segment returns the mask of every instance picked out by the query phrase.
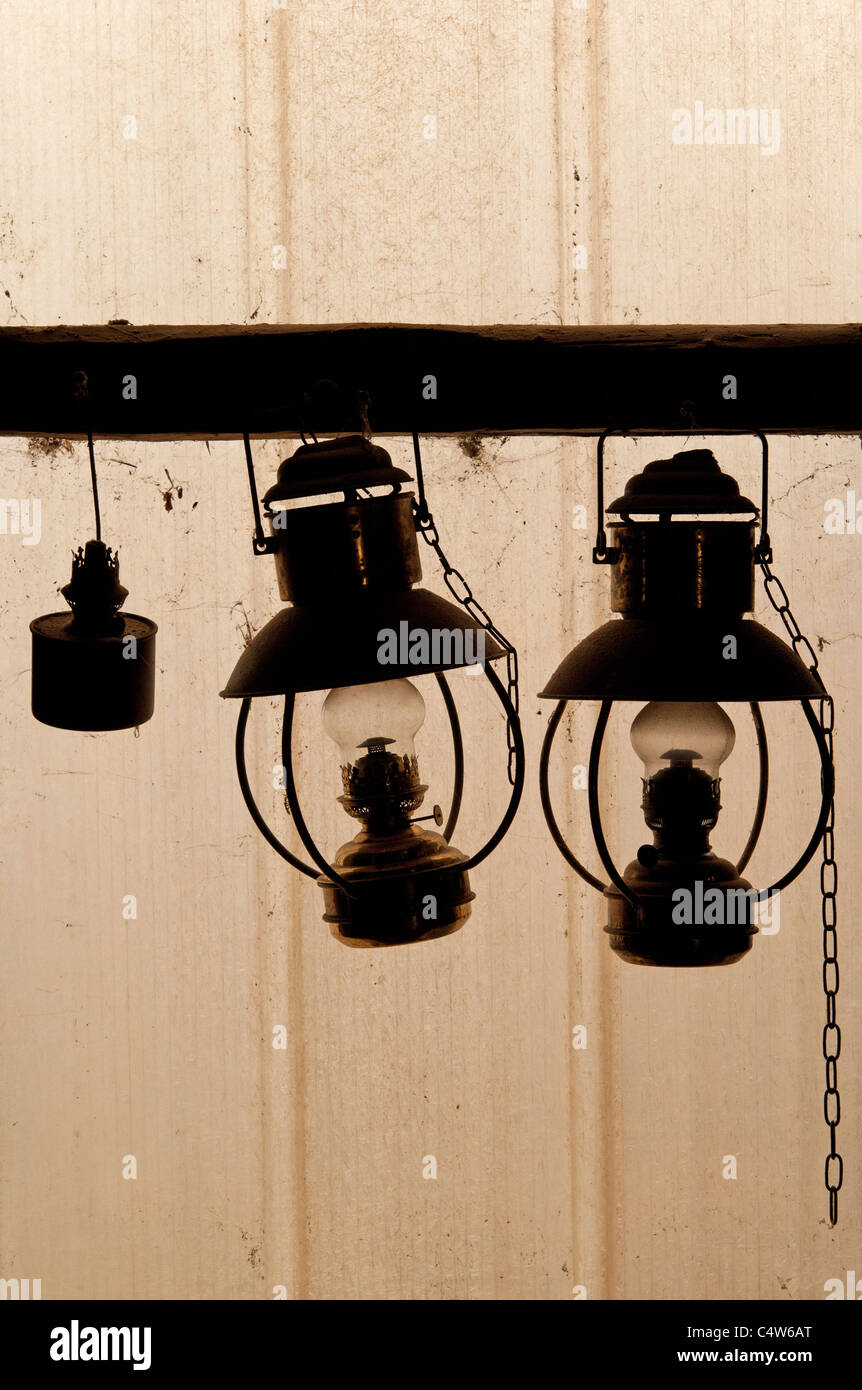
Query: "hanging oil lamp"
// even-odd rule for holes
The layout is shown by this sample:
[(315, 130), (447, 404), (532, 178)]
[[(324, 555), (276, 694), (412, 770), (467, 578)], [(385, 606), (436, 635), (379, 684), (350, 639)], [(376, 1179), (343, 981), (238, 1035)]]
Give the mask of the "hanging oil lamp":
[[(274, 554), (281, 597), (290, 602), (247, 644), (222, 694), (241, 701), (236, 747), (239, 782), (250, 813), (268, 842), (294, 867), (317, 880), (324, 894), (324, 919), (337, 939), (352, 946), (398, 945), (441, 936), (459, 929), (469, 916), (474, 895), (468, 875), (499, 843), (512, 821), (523, 786), (523, 748), (516, 706), (517, 684), (504, 687), (490, 664), (505, 656), (514, 667), (515, 651), (491, 623), (416, 585), (421, 577), (417, 530), (442, 554), (421, 484), (419, 500), (401, 488), (409, 476), (364, 435), (304, 444), (279, 466), (277, 481), (262, 499), (272, 532), (263, 534), (248, 437), (244, 440), (255, 516), (255, 554)], [(505, 712), (510, 743), (511, 796), (500, 825), (482, 849), (469, 856), (450, 844), (463, 794), (463, 748), (458, 714), (444, 672), (480, 663)], [(295, 783), (291, 751), (295, 698), (301, 692), (328, 691), (323, 707), (323, 727), (339, 750), (342, 809), (362, 828), (328, 860), (308, 831)], [(283, 695), (282, 754), (286, 800), (295, 829), (313, 864), (305, 863), (285, 847), (263, 819), (250, 789), (243, 743), (252, 698)], [(438, 806), (426, 817), (416, 816), (426, 793), (414, 740), (424, 720), (425, 702), (413, 680), (433, 674), (449, 717), (455, 757), (453, 801), (445, 826)], [(457, 571), (444, 565), (451, 592)], [(290, 505), (310, 498), (329, 499), (312, 505)], [(432, 819), (443, 833), (417, 823)]]
[[(756, 931), (755, 904), (770, 901), (797, 877), (822, 845), (821, 883), (827, 1020), (822, 1039), (826, 1073), (825, 1116), (831, 1132), (826, 1180), (833, 1223), (844, 1170), (834, 1137), (840, 1113), (836, 1071), (841, 1039), (834, 1012), (838, 985), (834, 840), (833, 705), (820, 677), (817, 656), (792, 617), (786, 592), (772, 571), (768, 528), (768, 451), (761, 433), (763, 456), (759, 539), (754, 536), (758, 510), (707, 450), (691, 450), (648, 464), (608, 508), (610, 541), (605, 530), (603, 499), (603, 435), (599, 441), (597, 467), (598, 530), (592, 560), (609, 568), (613, 618), (580, 642), (559, 665), (540, 695), (555, 701), (540, 759), (540, 794), (549, 831), (567, 862), (604, 898), (611, 949), (625, 961), (641, 965), (681, 967), (728, 965), (748, 953)], [(768, 748), (760, 704), (798, 701), (815, 740), (820, 760), (819, 809), (812, 834), (795, 864), (767, 888), (756, 891), (743, 876), (764, 822), (768, 785)], [(598, 791), (601, 748), (614, 701), (643, 703), (631, 726), (631, 741), (643, 764), (640, 805), (652, 837), (621, 872), (610, 853), (603, 830)], [(590, 872), (571, 849), (558, 824), (549, 793), (549, 764), (554, 738), (569, 700), (599, 702), (587, 781), (591, 834), (608, 882)], [(749, 839), (736, 859), (717, 857), (709, 842), (720, 812), (720, 768), (734, 747), (735, 729), (722, 704), (748, 703), (753, 718), (759, 756), (759, 788)], [(755, 565), (761, 567), (767, 594), (791, 637), (790, 646), (747, 615), (753, 610)]]
[(139, 615), (120, 612), (129, 591), (120, 583), (118, 554), (103, 542), (92, 436), (88, 436), (96, 536), (73, 553), (71, 581), (60, 590), (69, 609), (44, 615), (31, 621), (32, 647), (31, 707), (34, 717), (42, 723), (63, 729), (90, 732), (135, 728), (151, 719), (154, 707), (156, 622)]

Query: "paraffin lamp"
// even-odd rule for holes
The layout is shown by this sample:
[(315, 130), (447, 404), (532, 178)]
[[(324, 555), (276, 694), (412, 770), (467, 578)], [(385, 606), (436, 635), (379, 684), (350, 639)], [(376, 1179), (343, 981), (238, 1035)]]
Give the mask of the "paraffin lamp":
[(143, 616), (119, 612), (129, 591), (119, 581), (119, 556), (101, 540), (101, 523), (92, 436), (88, 440), (96, 536), (73, 554), (71, 581), (60, 590), (70, 609), (40, 616), (31, 622), (32, 650), (31, 707), (36, 720), (55, 727), (88, 732), (135, 728), (151, 719), (154, 707), (156, 623)]
[[(821, 1038), (825, 1069), (824, 1116), (830, 1135), (824, 1173), (831, 1225), (836, 1224), (844, 1161), (836, 1148), (840, 1105), (837, 1066), (842, 1041), (835, 1011), (839, 984), (837, 953), (837, 870), (834, 841), (833, 703), (819, 675), (817, 656), (793, 617), (786, 592), (772, 570), (768, 526), (768, 446), (762, 432), (762, 491), (759, 541), (753, 541), (757, 510), (707, 450), (692, 450), (649, 464), (607, 510), (614, 518), (610, 545), (604, 528), (603, 451), (607, 433), (599, 438), (597, 466), (597, 537), (592, 560), (610, 567), (612, 608), (618, 615), (578, 644), (556, 670), (541, 695), (558, 702), (549, 722), (540, 763), (540, 797), (551, 834), (567, 862), (605, 898), (611, 948), (627, 962), (659, 966), (723, 965), (740, 959), (751, 947), (753, 900), (764, 901), (793, 881), (822, 845), (820, 884), (826, 1021)], [(798, 700), (819, 748), (821, 804), (813, 834), (796, 864), (769, 888), (756, 893), (742, 876), (763, 826), (768, 784), (768, 753), (760, 703)], [(647, 702), (633, 721), (630, 738), (644, 765), (642, 808), (653, 837), (621, 874), (609, 853), (601, 822), (598, 787), (601, 748), (613, 700)], [(606, 886), (577, 860), (557, 824), (549, 794), (548, 769), (554, 737), (569, 699), (600, 701), (588, 772), (589, 811), (596, 848), (610, 883)], [(735, 729), (719, 702), (749, 703), (759, 749), (759, 791), (749, 839), (736, 862), (715, 857), (708, 840), (720, 810), (720, 766), (732, 750)], [(762, 570), (766, 593), (791, 639), (790, 647), (745, 614), (754, 608), (754, 564)]]
[[(746, 614), (754, 608), (754, 563), (768, 567), (771, 555), (766, 524), (767, 469), (764, 437), (764, 493), (761, 537), (755, 546), (754, 527), (758, 511), (707, 450), (692, 450), (649, 464), (606, 510), (615, 519), (608, 544), (602, 516), (602, 437), (598, 448), (599, 531), (593, 561), (610, 567), (611, 609), (618, 614), (577, 645), (556, 670), (540, 695), (558, 702), (550, 720), (541, 758), (540, 785), (543, 808), (552, 836), (568, 863), (605, 897), (611, 948), (627, 962), (660, 966), (720, 965), (736, 961), (751, 948), (753, 906), (786, 886), (805, 868), (823, 837), (834, 793), (830, 746), (810, 703), (826, 695), (815, 666), (809, 670), (794, 648), (804, 641), (799, 633), (792, 648)], [(768, 778), (768, 754), (760, 703), (799, 700), (817, 744), (821, 762), (821, 805), (814, 832), (796, 864), (771, 887), (756, 893), (742, 874), (758, 840), (764, 817)], [(602, 744), (613, 701), (647, 701), (633, 722), (630, 738), (643, 763), (642, 809), (653, 838), (620, 873), (607, 848), (599, 810), (598, 779)], [(568, 700), (600, 700), (588, 774), (589, 811), (596, 848), (610, 883), (606, 886), (578, 861), (558, 827), (549, 795), (548, 768), (554, 737)], [(714, 855), (709, 838), (720, 811), (720, 766), (734, 746), (735, 730), (721, 702), (747, 702), (753, 717), (760, 758), (760, 786), (751, 834), (739, 858), (732, 862)]]
[[(414, 435), (420, 501), (400, 489), (409, 476), (365, 436), (355, 435), (303, 445), (279, 467), (277, 480), (263, 498), (272, 534), (263, 534), (248, 437), (245, 442), (256, 529), (255, 552), (274, 554), (281, 597), (292, 604), (273, 617), (245, 648), (222, 694), (242, 701), (236, 739), (237, 770), (246, 805), (263, 836), (292, 866), (318, 881), (323, 891), (326, 919), (335, 938), (351, 946), (397, 945), (446, 935), (461, 927), (471, 911), (469, 872), (499, 844), (515, 815), (523, 784), (524, 766), (512, 648), (473, 601), (478, 617), (416, 584), (421, 577), (416, 531), (421, 531), (445, 561), (424, 496), (417, 439)], [(463, 782), (463, 749), (458, 713), (444, 671), (477, 663), (477, 656), (505, 712), (509, 736), (511, 794), (503, 820), (484, 847), (469, 857), (450, 844), (459, 812)], [(291, 759), (295, 696), (301, 692), (326, 691), (322, 724), (340, 752), (341, 806), (362, 828), (329, 862), (310, 835), (299, 801)], [(246, 769), (244, 740), (251, 699), (283, 695), (282, 758), (287, 805), (297, 833), (315, 868), (290, 853), (267, 825), (253, 797)], [(415, 817), (425, 794), (414, 743), (426, 709), (414, 678), (434, 674), (451, 724), (455, 765), (452, 805), (442, 834), (417, 824), (418, 820), (444, 821), (438, 806), (428, 817)], [(490, 664), (506, 655), (510, 663), (508, 691)], [(459, 574), (446, 564), (445, 577), (453, 594)], [(326, 497), (327, 502), (291, 507), (298, 500)]]

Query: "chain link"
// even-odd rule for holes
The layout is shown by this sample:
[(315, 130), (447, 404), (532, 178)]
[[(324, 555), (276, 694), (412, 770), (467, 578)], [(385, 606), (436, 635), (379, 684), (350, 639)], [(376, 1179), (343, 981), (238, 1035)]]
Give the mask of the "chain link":
[[(518, 658), (516, 650), (495, 625), (485, 609), (473, 594), (469, 584), (460, 571), (451, 564), (443, 551), (433, 517), (429, 510), (423, 492), (420, 503), (413, 503), (417, 529), (435, 553), (442, 567), (444, 580), (453, 598), (506, 650), (507, 666), (507, 694), (517, 715), (519, 709)], [(514, 786), (516, 781), (517, 753), (512, 722), (507, 719), (508, 777), (510, 785)]]
[[(841, 1048), (841, 1034), (836, 1015), (836, 1003), (839, 986), (839, 974), (837, 954), (837, 897), (838, 873), (834, 850), (834, 795), (823, 834), (820, 880), (823, 939), (823, 987), (826, 1000), (826, 1021), (822, 1036), (822, 1048), (826, 1071), (826, 1086), (824, 1094), (824, 1116), (830, 1137), (830, 1147), (825, 1162), (824, 1179), (828, 1194), (830, 1225), (835, 1226), (838, 1218), (838, 1194), (843, 1182), (843, 1159), (837, 1148), (837, 1128), (840, 1121), (840, 1099), (837, 1076), (837, 1062)], [(830, 758), (833, 763), (834, 702), (826, 691), (818, 667), (818, 658), (806, 637), (802, 634), (790, 609), (789, 598), (780, 580), (772, 573), (768, 556), (760, 555), (760, 564), (767, 596), (781, 618), (795, 650), (822, 688), (823, 694), (819, 702), (819, 720)]]

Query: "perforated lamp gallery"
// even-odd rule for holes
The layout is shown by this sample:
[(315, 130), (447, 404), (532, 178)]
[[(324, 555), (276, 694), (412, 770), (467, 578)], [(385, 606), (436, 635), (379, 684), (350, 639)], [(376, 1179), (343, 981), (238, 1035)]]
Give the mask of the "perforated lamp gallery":
[[(840, 1038), (835, 1012), (838, 984), (834, 834), (833, 706), (819, 674), (817, 657), (792, 617), (786, 592), (770, 568), (772, 556), (767, 526), (768, 454), (766, 437), (760, 434), (763, 456), (759, 540), (754, 535), (758, 511), (708, 450), (693, 449), (650, 463), (609, 507), (611, 541), (604, 526), (602, 435), (597, 460), (598, 532), (592, 560), (609, 568), (613, 618), (584, 639), (564, 658), (540, 694), (555, 701), (540, 759), (540, 793), (549, 830), (565, 859), (604, 899), (610, 947), (627, 963), (664, 967), (716, 966), (736, 962), (749, 951), (756, 931), (754, 904), (771, 898), (797, 878), (822, 843), (823, 982), (827, 1005), (822, 1051), (826, 1062), (825, 1118), (832, 1137), (825, 1172), (833, 1224), (844, 1168), (834, 1139), (841, 1112), (836, 1080)], [(763, 827), (768, 787), (768, 752), (761, 703), (799, 702), (815, 742), (820, 762), (819, 809), (812, 834), (795, 864), (767, 888), (756, 892), (743, 874)], [(631, 741), (643, 764), (641, 807), (652, 837), (621, 872), (608, 849), (600, 814), (599, 775), (603, 740), (614, 701), (644, 702), (631, 725)], [(608, 883), (589, 871), (570, 847), (557, 822), (549, 791), (549, 764), (555, 736), (569, 700), (600, 702), (586, 779), (592, 837)], [(748, 840), (735, 860), (718, 857), (709, 844), (721, 810), (721, 766), (733, 749), (736, 731), (723, 703), (749, 704), (759, 751), (759, 789)], [(792, 640), (790, 645), (753, 619), (755, 564), (761, 566), (768, 595)]]
[[(265, 839), (295, 868), (318, 881), (324, 896), (324, 918), (336, 938), (352, 947), (400, 945), (446, 935), (459, 929), (470, 915), (473, 896), (468, 873), (498, 845), (516, 812), (524, 777), (523, 747), (517, 712), (517, 682), (501, 683), (492, 664), (505, 656), (512, 670), (516, 654), (494, 626), (416, 584), (421, 577), (416, 533), (421, 531), (442, 557), (422, 486), (418, 439), (414, 436), (420, 496), (401, 490), (409, 476), (365, 436), (355, 435), (303, 445), (278, 470), (278, 479), (263, 498), (272, 533), (263, 535), (248, 441), (246, 451), (256, 524), (255, 551), (274, 554), (281, 596), (291, 604), (273, 617), (245, 648), (222, 694), (242, 701), (236, 737), (237, 772), (248, 809)], [(463, 742), (455, 703), (444, 672), (475, 663), (480, 652), (484, 672), (505, 713), (510, 749), (510, 797), (502, 820), (486, 845), (469, 857), (450, 843), (461, 805), (464, 769)], [(362, 827), (329, 861), (308, 830), (296, 786), (291, 749), (296, 695), (324, 690), (323, 727), (337, 748), (342, 809)], [(308, 864), (289, 851), (264, 820), (251, 791), (244, 752), (245, 730), (252, 699), (283, 695), (282, 754), (286, 800), (293, 826), (312, 863)], [(426, 793), (414, 740), (424, 720), (425, 702), (415, 680), (433, 675), (448, 716), (454, 750), (454, 787), (445, 827), (439, 806), (428, 816), (416, 816)], [(454, 570), (446, 563), (446, 580), (454, 594)], [(432, 819), (443, 832), (418, 823)]]

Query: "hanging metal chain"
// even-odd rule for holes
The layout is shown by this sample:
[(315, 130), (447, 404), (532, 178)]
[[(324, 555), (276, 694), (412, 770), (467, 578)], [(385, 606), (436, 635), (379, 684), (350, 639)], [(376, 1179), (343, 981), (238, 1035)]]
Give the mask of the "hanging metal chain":
[[(830, 1225), (835, 1226), (838, 1218), (838, 1194), (843, 1182), (843, 1159), (837, 1148), (837, 1128), (840, 1121), (840, 1099), (837, 1077), (837, 1064), (841, 1047), (841, 1035), (836, 1016), (836, 1003), (839, 986), (839, 974), (837, 954), (837, 891), (838, 875), (834, 849), (834, 794), (823, 834), (820, 880), (823, 936), (823, 986), (826, 999), (826, 1023), (823, 1030), (822, 1047), (826, 1070), (826, 1087), (824, 1095), (824, 1117), (830, 1133), (830, 1147), (825, 1163), (825, 1185), (828, 1191)], [(771, 553), (758, 555), (767, 596), (782, 620), (793, 646), (823, 691), (819, 704), (819, 720), (831, 761), (833, 757), (834, 704), (826, 690), (819, 672), (817, 655), (799, 628), (791, 611), (786, 590), (770, 568)]]
[[(416, 470), (418, 501), (413, 503), (417, 529), (427, 543), (435, 552), (443, 570), (444, 581), (452, 596), (506, 651), (507, 665), (507, 693), (517, 715), (519, 709), (518, 658), (516, 649), (494, 624), (490, 616), (473, 594), (469, 584), (459, 570), (450, 563), (441, 546), (436, 526), (425, 496), (423, 472), (417, 431), (412, 433)], [(517, 753), (512, 724), (507, 719), (508, 779), (513, 787), (516, 781)]]

